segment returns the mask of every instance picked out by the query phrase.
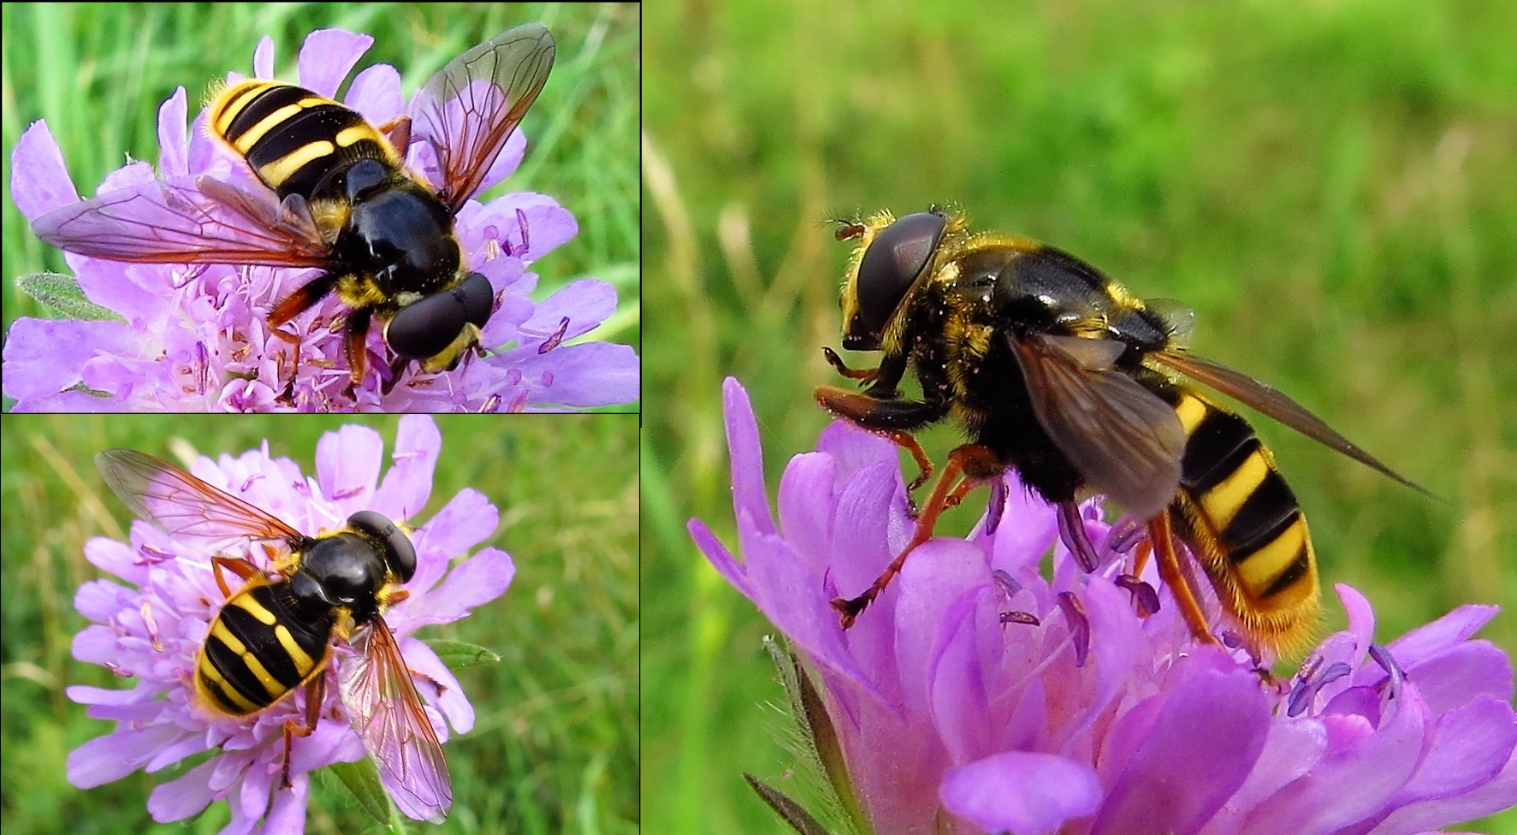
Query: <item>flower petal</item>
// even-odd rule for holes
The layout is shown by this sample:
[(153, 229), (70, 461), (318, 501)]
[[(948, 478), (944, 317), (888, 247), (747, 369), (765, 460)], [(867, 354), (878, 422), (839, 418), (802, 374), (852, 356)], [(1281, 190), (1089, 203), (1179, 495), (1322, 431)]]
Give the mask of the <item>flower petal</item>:
[(449, 571), (443, 582), (427, 594), (425, 600), (425, 612), (429, 617), (425, 619), (417, 617), (417, 623), (443, 623), (463, 617), (474, 607), (490, 602), (505, 593), (515, 575), (514, 563), (506, 552), (493, 548), (485, 548)]
[(323, 495), (338, 504), (347, 514), (369, 507), (383, 459), (384, 443), (379, 433), (371, 428), (354, 424), (342, 425), (337, 431), (324, 433), (318, 441), (315, 459), (319, 482)]
[(1244, 782), (1264, 749), (1269, 723), (1269, 706), (1254, 677), (1229, 674), (1234, 664), (1221, 653), (1204, 647), (1181, 664), (1186, 668), (1181, 682), (1161, 699), (1165, 700), (1142, 744), (1134, 752), (1112, 787), (1091, 830), (1092, 835), (1113, 835), (1137, 832), (1196, 833)]
[(1517, 746), (1517, 719), (1509, 702), (1485, 694), (1440, 717), (1417, 771), (1402, 790), (1403, 798), (1439, 798), (1457, 795), (1492, 779), (1511, 758)]
[(77, 202), (80, 196), (69, 176), (61, 151), (45, 122), (38, 120), (26, 129), (12, 152), (12, 197), (18, 208), (29, 222), (50, 211)]
[(1415, 629), (1391, 642), (1387, 647), (1400, 661), (1404, 667), (1410, 668), (1422, 660), (1465, 641), (1477, 632), (1498, 613), (1500, 607), (1485, 605), (1463, 605), (1436, 620)]
[(406, 415), (400, 419), (391, 457), (393, 464), (385, 474), (381, 485), (373, 498), (373, 508), (401, 520), (409, 519), (424, 508), (430, 496), (436, 464), (442, 447), (442, 439), (435, 422), (429, 415)]
[(154, 787), (147, 802), (148, 811), (155, 822), (166, 823), (181, 820), (198, 814), (206, 808), (216, 795), (209, 785), (208, 779), (215, 766), (214, 758), (196, 766), (178, 778)]
[(1016, 835), (1040, 835), (1057, 832), (1070, 820), (1093, 814), (1101, 805), (1102, 789), (1094, 771), (1087, 764), (1052, 754), (1023, 752), (1004, 752), (949, 770), (945, 776), (940, 794), (944, 807), (954, 814), (968, 819), (987, 832), (1010, 832)]
[(728, 377), (723, 384), (723, 408), (731, 469), (734, 513), (739, 518), (747, 516), (759, 534), (773, 534), (775, 528), (770, 512), (763, 472), (762, 457), (756, 419), (746, 392), (735, 379)]
[(321, 96), (334, 97), (339, 87), (365, 52), (372, 46), (374, 40), (372, 36), (353, 33), (338, 29), (315, 30), (307, 36), (301, 47), (297, 63), (297, 70), (301, 85)]
[(70, 783), (81, 789), (91, 788), (117, 780), (138, 769), (151, 759), (157, 749), (175, 740), (183, 732), (174, 726), (160, 726), (137, 730), (122, 730), (89, 740), (69, 753), (67, 760), (67, 776)]

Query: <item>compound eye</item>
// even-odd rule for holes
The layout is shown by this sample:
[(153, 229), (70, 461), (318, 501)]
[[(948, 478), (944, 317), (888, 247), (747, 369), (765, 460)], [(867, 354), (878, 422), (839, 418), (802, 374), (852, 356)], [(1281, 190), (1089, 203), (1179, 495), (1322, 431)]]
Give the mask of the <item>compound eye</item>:
[(870, 244), (860, 263), (857, 279), (858, 311), (868, 332), (876, 334), (881, 331), (912, 284), (928, 263), (940, 242), (947, 223), (947, 217), (934, 211), (904, 216), (881, 231)]
[(410, 304), (398, 311), (386, 326), (384, 337), (387, 344), (399, 355), (408, 359), (428, 359), (444, 351), (458, 336), (467, 323), (483, 328), (493, 309), (494, 292), (487, 278), (478, 273), (471, 273), (458, 285)]
[(387, 545), (386, 560), (391, 571), (401, 578), (401, 582), (408, 582), (414, 575), (416, 567), (416, 554), (411, 540), (393, 521), (376, 511), (364, 510), (351, 515), (348, 522), (351, 527), (379, 539)]
[(466, 320), (480, 328), (484, 327), (493, 311), (494, 301), (494, 289), (486, 277), (479, 273), (470, 273), (454, 290), (462, 301), (464, 307)]

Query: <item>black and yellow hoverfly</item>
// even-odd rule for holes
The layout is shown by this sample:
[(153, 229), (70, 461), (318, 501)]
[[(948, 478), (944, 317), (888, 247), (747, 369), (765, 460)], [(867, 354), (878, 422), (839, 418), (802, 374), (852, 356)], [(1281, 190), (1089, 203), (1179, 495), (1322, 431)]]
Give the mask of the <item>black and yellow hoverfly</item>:
[[(336, 662), (339, 692), (352, 726), (378, 767), (381, 782), (402, 812), (415, 819), (442, 822), (452, 805), (451, 780), (441, 747), (383, 612), (409, 595), (402, 587), (416, 572), (417, 554), (405, 529), (375, 510), (352, 513), (344, 529), (316, 536), (305, 535), (270, 514), (157, 458), (127, 448), (100, 452), (95, 463), (108, 486), (139, 517), (192, 546), (214, 552), (232, 543), (260, 543), (284, 552), (268, 572), (248, 560), (215, 555), (211, 560), (218, 586), (226, 597), (196, 655), (191, 702), (210, 716), (252, 717), (307, 687), (305, 724), (285, 720), (283, 786), (288, 787), (292, 737), (310, 735), (319, 720), (336, 642), (344, 643), (354, 651)], [(234, 591), (222, 572), (235, 573), (244, 583)]]
[[(251, 188), (203, 174), (141, 183), (51, 211), (32, 222), (35, 233), (47, 243), (83, 255), (125, 262), (250, 265), (316, 268), (322, 272), (277, 304), (267, 318), (275, 333), (295, 344), (301, 337), (277, 330), (334, 291), (350, 310), (344, 325), (344, 349), (352, 384), (361, 384), (366, 372), (366, 336), (373, 318), (385, 322), (384, 341), (394, 355), (386, 388), (392, 387), (412, 359), (428, 371), (451, 369), (478, 344), (480, 331), (493, 313), (496, 292), (486, 276), (467, 269), (452, 220), (477, 189), (546, 82), (555, 57), (555, 42), (546, 27), (535, 23), (515, 27), (463, 53), (438, 71), (414, 96), (408, 114), (377, 128), (349, 107), (300, 87), (278, 81), (246, 80), (223, 88), (208, 109), (208, 131), (246, 163), (266, 189)], [(441, 181), (432, 184), (406, 168), (404, 160), (414, 138), (433, 150)]]
[[(971, 441), (953, 450), (917, 520), (915, 535), (874, 584), (857, 597), (833, 601), (846, 627), (887, 586), (911, 551), (931, 537), (939, 515), (976, 487), (1014, 468), (1026, 486), (1059, 508), (1071, 549), (1089, 571), (1097, 554), (1084, 536), (1075, 502), (1086, 489), (1106, 494), (1146, 523), (1160, 572), (1189, 627), (1199, 640), (1216, 641), (1174, 546), (1176, 537), (1195, 555), (1230, 621), (1250, 648), (1278, 653), (1299, 649), (1311, 636), (1320, 606), (1316, 559), (1304, 515), (1270, 454), (1244, 419), (1209, 399), (1187, 379), (1222, 392), (1409, 486), (1416, 487), (1278, 390), (1181, 348), (1182, 316), (1135, 297), (1094, 267), (1067, 253), (1024, 238), (970, 231), (964, 215), (935, 210), (896, 218), (887, 212), (839, 223), (837, 238), (857, 241), (842, 290), (843, 348), (883, 352), (876, 369), (850, 370), (830, 348), (825, 355), (838, 372), (869, 386), (861, 392), (830, 386), (816, 388), (816, 400), (833, 414), (885, 435), (911, 452), (921, 468), (912, 490), (930, 479), (932, 464), (912, 432), (947, 418), (964, 428)], [(898, 387), (909, 369), (923, 390), (920, 401), (904, 397)]]

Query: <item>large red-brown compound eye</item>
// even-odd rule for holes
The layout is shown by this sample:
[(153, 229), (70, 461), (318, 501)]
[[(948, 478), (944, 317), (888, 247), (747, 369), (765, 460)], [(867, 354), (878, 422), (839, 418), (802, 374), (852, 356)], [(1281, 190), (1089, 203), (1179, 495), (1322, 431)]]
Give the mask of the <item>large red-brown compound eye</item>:
[(879, 334), (918, 276), (927, 265), (940, 242), (947, 223), (947, 216), (937, 212), (925, 212), (904, 216), (881, 231), (871, 243), (861, 259), (856, 282), (859, 315), (870, 334)]

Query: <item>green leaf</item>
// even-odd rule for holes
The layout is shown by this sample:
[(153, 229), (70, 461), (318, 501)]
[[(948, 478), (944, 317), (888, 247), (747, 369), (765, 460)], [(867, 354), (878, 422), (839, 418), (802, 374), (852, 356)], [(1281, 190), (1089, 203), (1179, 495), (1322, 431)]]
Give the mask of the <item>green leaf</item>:
[(376, 821), (382, 824), (389, 824), (391, 815), (390, 801), (381, 783), (377, 769), (371, 758), (365, 757), (357, 762), (352, 763), (338, 762), (328, 767), (348, 790), (363, 809)]
[(464, 642), (440, 640), (423, 641), (434, 651), (449, 669), (455, 669), (486, 664), (499, 663), (501, 656), (482, 646)]
[(90, 302), (83, 293), (75, 277), (54, 273), (40, 273), (20, 277), (17, 282), (19, 288), (37, 301), (72, 319), (88, 321), (111, 320), (125, 322), (124, 318), (113, 311)]

